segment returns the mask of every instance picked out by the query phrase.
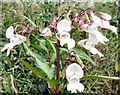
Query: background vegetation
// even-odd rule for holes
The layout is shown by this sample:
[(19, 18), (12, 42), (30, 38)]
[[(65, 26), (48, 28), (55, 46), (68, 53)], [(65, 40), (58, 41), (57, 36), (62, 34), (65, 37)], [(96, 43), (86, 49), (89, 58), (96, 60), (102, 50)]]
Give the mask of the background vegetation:
[[(49, 55), (45, 55), (48, 47), (43, 47), (41, 43), (44, 42), (45, 38), (41, 37), (40, 36), (40, 32), (52, 22), (53, 20), (54, 15), (59, 15), (70, 10), (74, 13), (79, 11), (82, 9), (86, 9), (89, 7), (81, 3), (75, 2), (62, 2), (64, 3), (46, 2), (42, 3), (34, 1), (35, 2), (18, 2), (20, 3), (13, 2), (5, 3), (7, 2), (2, 2), (2, 28), (0, 34), (2, 36), (0, 39), (0, 47), (3, 47), (7, 42), (8, 44), (8, 39), (6, 39), (5, 34), (6, 29), (11, 25), (15, 25), (16, 22), (22, 22), (26, 25), (30, 23), (25, 19), (24, 19), (22, 15), (24, 15), (30, 19), (38, 26), (40, 31), (38, 32), (34, 32), (30, 37), (29, 35), (29, 40), (26, 42), (31, 44), (30, 45), (32, 50), (36, 50), (35, 52), (39, 54), (46, 60), (50, 59)], [(5, 93), (14, 93), (15, 87), (19, 93), (27, 93), (37, 95), (34, 93), (43, 94), (48, 93), (48, 86), (46, 82), (35, 75), (21, 63), (17, 60), (19, 59), (23, 59), (25, 60), (34, 66), (35, 66), (35, 62), (33, 58), (30, 55), (26, 54), (26, 52), (22, 44), (20, 45), (15, 47), (11, 52), (10, 56), (8, 57), (6, 56), (6, 52), (1, 53), (1, 58), (2, 62), (0, 65), (0, 75), (1, 73), (0, 82), (0, 92)], [(102, 32), (110, 41), (104, 45), (100, 44), (97, 46), (99, 49), (105, 56), (104, 58), (99, 58), (98, 56), (92, 55), (86, 50), (82, 48), (80, 49), (86, 52), (93, 60), (96, 64), (96, 65), (91, 64), (89, 61), (83, 60), (83, 61), (85, 65), (84, 71), (86, 76), (91, 75), (117, 76), (115, 66), (118, 62), (117, 57), (117, 52), (118, 52), (117, 48), (118, 46), (117, 37), (115, 34), (108, 30), (103, 30)], [(119, 90), (118, 81), (114, 80), (97, 79), (85, 80), (84, 79), (80, 81), (85, 85), (85, 88), (84, 93), (118, 93)], [(103, 11), (111, 15), (113, 19), (109, 22), (113, 25), (117, 27), (119, 19), (116, 18), (120, 16), (118, 13), (118, 8), (115, 2), (108, 2), (106, 3), (96, 2), (91, 8), (97, 12)], [(79, 32), (79, 27), (72, 35), (75, 40), (78, 41), (85, 38), (86, 36)], [(61, 66), (63, 66), (65, 58), (66, 58), (67, 54), (63, 51), (61, 54), (62, 61)], [(66, 88), (61, 90), (63, 93), (67, 92)], [(36, 39), (40, 38), (40, 42)], [(55, 64), (51, 62), (51, 64), (49, 65)], [(61, 87), (63, 84), (65, 83), (61, 83)], [(18, 29), (18, 31), (17, 32), (21, 29)], [(32, 24), (31, 27), (33, 27)]]

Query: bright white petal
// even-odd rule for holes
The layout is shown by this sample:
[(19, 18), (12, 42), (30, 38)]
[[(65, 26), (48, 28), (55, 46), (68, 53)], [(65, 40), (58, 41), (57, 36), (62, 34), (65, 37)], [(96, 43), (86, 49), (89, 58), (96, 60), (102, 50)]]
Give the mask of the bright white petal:
[(60, 42), (61, 47), (62, 46), (68, 42), (68, 39), (61, 39)]
[(70, 93), (77, 93), (77, 89), (79, 92), (83, 92), (84, 89), (84, 85), (78, 82), (74, 83), (76, 82), (72, 83), (74, 82), (69, 82), (69, 84), (67, 86), (67, 90), (70, 91), (72, 92)]
[(14, 27), (13, 26), (9, 26), (11, 27), (7, 28), (6, 33), (6, 37), (9, 38), (13, 37), (14, 35)]
[(110, 25), (109, 21), (101, 20), (101, 28), (107, 28), (108, 29)]
[(8, 48), (7, 51), (7, 56), (9, 56), (11, 48)]
[[(85, 39), (78, 42), (79, 46), (80, 45), (91, 52), (93, 54), (97, 54), (101, 57), (105, 56), (104, 55), (98, 51), (95, 47), (96, 43), (95, 45), (94, 42), (93, 42), (88, 39)], [(97, 41), (97, 43), (98, 43), (98, 42)]]
[(93, 22), (98, 26), (101, 26), (101, 19), (92, 12), (91, 14)]
[(84, 40), (80, 40), (78, 43), (78, 45), (81, 45), (79, 46), (86, 48), (84, 49), (90, 50), (92, 46), (92, 43), (87, 41), (89, 40), (87, 39), (82, 39)]
[(84, 40), (80, 40), (78, 43), (79, 46), (84, 47), (84, 46), (88, 39), (82, 39)]
[(104, 43), (110, 40), (108, 39), (103, 35), (102, 34), (102, 33), (97, 30), (95, 31), (93, 31), (92, 34), (94, 34), (96, 37), (98, 41), (99, 42), (103, 44), (106, 44)]
[(102, 18), (106, 20), (111, 20), (112, 18), (109, 14), (101, 12), (100, 13)]
[(64, 19), (60, 21), (57, 25), (57, 30), (60, 32), (69, 32), (71, 29), (71, 24), (68, 20)]
[(89, 33), (89, 37), (87, 42), (91, 44), (93, 46), (97, 45), (98, 43), (98, 41), (95, 35), (91, 33)]
[(109, 28), (111, 30), (117, 35), (118, 33), (117, 32), (117, 28), (114, 26), (110, 25)]
[(2, 52), (9, 48), (11, 44), (12, 43), (9, 43), (5, 45), (1, 50), (1, 52)]
[(77, 86), (71, 83), (70, 82), (67, 86), (67, 90), (70, 91), (72, 92), (70, 93), (77, 93), (76, 87)]
[(101, 53), (95, 48), (91, 48), (90, 52), (93, 54), (98, 54), (100, 58), (101, 57), (103, 57), (105, 56)]
[(84, 90), (84, 85), (80, 83), (77, 83), (76, 88), (79, 92), (83, 92)]
[(70, 49), (74, 47), (75, 47), (75, 40), (73, 39), (68, 39), (67, 43), (68, 45), (68, 49)]
[(14, 35), (11, 39), (10, 37), (10, 42), (13, 43), (18, 43), (19, 44), (25, 41), (26, 41), (26, 37), (21, 35), (15, 34), (17, 35)]
[(83, 76), (83, 72), (84, 73), (81, 67), (81, 66), (76, 63), (72, 63), (74, 64), (71, 64), (67, 67), (66, 72), (66, 78), (69, 79), (71, 78), (69, 77), (73, 77), (71, 76), (75, 75), (80, 78), (84, 77)]
[(9, 43), (5, 45), (1, 50), (1, 52), (5, 51), (7, 48), (7, 56), (9, 56), (10, 52), (10, 51), (14, 46), (14, 44), (13, 43)]

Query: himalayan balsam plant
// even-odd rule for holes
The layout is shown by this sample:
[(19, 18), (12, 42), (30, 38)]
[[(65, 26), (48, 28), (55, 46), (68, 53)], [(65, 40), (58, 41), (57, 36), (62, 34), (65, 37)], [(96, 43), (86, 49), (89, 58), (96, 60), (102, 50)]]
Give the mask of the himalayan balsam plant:
[[(35, 52), (35, 49), (37, 49), (37, 47), (33, 49), (31, 47), (30, 43), (28, 43), (30, 39), (28, 39), (32, 34), (39, 31), (39, 29), (30, 19), (24, 16), (32, 25), (33, 27), (29, 25), (30, 24), (26, 25), (21, 22), (15, 23), (15, 25), (13, 26), (9, 26), (6, 30), (6, 38), (9, 39), (10, 43), (6, 44), (1, 50), (1, 52), (7, 50), (7, 54), (6, 54), (9, 58), (11, 49), (16, 47), (14, 46), (18, 45), (23, 44), (22, 47), (23, 46), (27, 54), (31, 56), (35, 59), (36, 63), (36, 67), (32, 66), (31, 64), (27, 62), (23, 59), (18, 60), (23, 64), (39, 77), (47, 82), (50, 89), (50, 93), (55, 93), (57, 94), (63, 90), (61, 89), (66, 89), (63, 87), (66, 87), (69, 92), (74, 93), (79, 93), (84, 92), (85, 87), (85, 83), (84, 86), (80, 81), (81, 78), (83, 78), (85, 73), (88, 73), (83, 71), (84, 65), (81, 59), (85, 59), (90, 62), (94, 63), (89, 56), (85, 55), (84, 53), (82, 54), (78, 52), (80, 48), (84, 48), (92, 54), (100, 57), (104, 57), (104, 55), (95, 47), (99, 44), (107, 44), (105, 43), (109, 41), (109, 39), (101, 33), (102, 29), (108, 29), (110, 30), (117, 35), (117, 28), (114, 26), (110, 25), (109, 21), (113, 18), (108, 14), (103, 12), (99, 12), (99, 13), (95, 12), (91, 9), (87, 9), (89, 10), (80, 11), (76, 13), (76, 15), (71, 16), (71, 9), (68, 13), (64, 13), (59, 16), (54, 16), (53, 21), (54, 22), (51, 22), (49, 26), (48, 26), (40, 32), (39, 32), (39, 36), (40, 38), (36, 38), (35, 36), (31, 36), (40, 41), (40, 47), (41, 45), (45, 51), (46, 50), (47, 52), (46, 55), (52, 55), (53, 56), (48, 59), (50, 60), (46, 60), (42, 59), (40, 55)], [(77, 42), (75, 40), (71, 35), (71, 30), (78, 25), (81, 31), (87, 34), (89, 36), (85, 39), (83, 39)], [(69, 55), (65, 58), (67, 60), (61, 61), (61, 52), (64, 51)], [(17, 27), (21, 27), (21, 34), (16, 33)], [(52, 49), (50, 54), (46, 49), (45, 45), (47, 45), (48, 49)], [(62, 84), (67, 86), (62, 86), (60, 84), (64, 81), (68, 80), (67, 81), (67, 83)], [(63, 66), (61, 66), (61, 62), (65, 62)], [(43, 38), (46, 40), (41, 41), (41, 38)], [(60, 75), (63, 71), (64, 76)], [(38, 48), (39, 50), (39, 44), (38, 46), (37, 44)], [(79, 49), (77, 48), (75, 47), (79, 47)]]

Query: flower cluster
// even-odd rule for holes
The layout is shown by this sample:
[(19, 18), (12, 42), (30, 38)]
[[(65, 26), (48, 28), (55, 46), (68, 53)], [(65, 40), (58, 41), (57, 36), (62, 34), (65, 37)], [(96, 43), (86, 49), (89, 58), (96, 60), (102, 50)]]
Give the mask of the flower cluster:
[(104, 43), (110, 40), (108, 39), (103, 35), (102, 34), (99, 30), (99, 28), (103, 28), (112, 30), (116, 35), (117, 33), (117, 28), (114, 26), (110, 25), (109, 20), (111, 20), (112, 17), (108, 14), (106, 13), (100, 12), (101, 18), (99, 17), (91, 10), (89, 13), (85, 13), (85, 12), (82, 13), (82, 17), (85, 15), (87, 17), (88, 23), (84, 23), (84, 21), (80, 19), (79, 22), (79, 23), (81, 27), (82, 31), (84, 31), (88, 33), (89, 33), (89, 37), (86, 39), (84, 39), (78, 42), (78, 46), (79, 45), (90, 51), (92, 54), (97, 54), (101, 57), (105, 56), (104, 55), (98, 51), (95, 47), (95, 45), (97, 45), (99, 43), (106, 44)]
[[(81, 30), (87, 33), (88, 33), (88, 38), (79, 41), (78, 44), (79, 45), (90, 51), (93, 54), (97, 54), (101, 57), (105, 56), (94, 47), (99, 43), (105, 44), (105, 43), (109, 41), (109, 39), (104, 36), (101, 32), (100, 29), (105, 28), (103, 29), (108, 29), (112, 31), (113, 31), (113, 33), (117, 34), (117, 28), (114, 26), (110, 25), (110, 22), (109, 22), (112, 18), (109, 14), (102, 12), (98, 13), (100, 14), (100, 17), (94, 12), (92, 10), (86, 11), (80, 11), (80, 12), (76, 14), (75, 18), (72, 18), (72, 22), (69, 17), (71, 10), (70, 10), (67, 15), (67, 19), (61, 19), (61, 16), (57, 17), (54, 17), (54, 21), (55, 20), (49, 27), (47, 27), (42, 31), (41, 36), (45, 36), (52, 37), (52, 32), (50, 29), (51, 26), (51, 28), (55, 30), (56, 28), (55, 36), (60, 43), (58, 43), (62, 48), (66, 43), (68, 47), (68, 50), (75, 47), (75, 40), (70, 37), (70, 32), (72, 29), (72, 25), (73, 27), (74, 23), (80, 24), (79, 25), (81, 29)], [(77, 91), (82, 92), (83, 92), (84, 88), (84, 85), (79, 82), (79, 79), (83, 77), (83, 71), (81, 66), (76, 63), (72, 62), (69, 63), (71, 64), (67, 67), (66, 72), (66, 78), (68, 81), (69, 82), (67, 86), (67, 90), (73, 92), (71, 93), (76, 93)], [(10, 51), (13, 47), (22, 43), (25, 41), (26, 41), (26, 37), (25, 36), (29, 34), (33, 32), (34, 29), (30, 29), (29, 26), (27, 26), (23, 27), (23, 29), (22, 33), (24, 36), (17, 34), (14, 33), (14, 28), (15, 27), (11, 26), (6, 30), (6, 39), (7, 37), (10, 41), (10, 43), (6, 44), (1, 50), (1, 52), (5, 51), (7, 48), (7, 56), (9, 56), (10, 52)], [(28, 34), (28, 30), (30, 30), (30, 31)], [(74, 58), (73, 59), (74, 61)]]
[[(87, 32), (88, 34), (88, 38), (79, 41), (78, 44), (79, 45), (90, 51), (93, 54), (97, 54), (101, 57), (105, 56), (94, 47), (99, 43), (105, 44), (105, 43), (109, 41), (109, 39), (104, 36), (100, 31), (100, 29), (105, 28), (105, 29), (109, 29), (115, 33), (116, 35), (117, 33), (117, 28), (114, 26), (110, 25), (109, 20), (111, 20), (112, 17), (108, 14), (106, 13), (100, 12), (100, 17), (99, 17), (91, 10), (87, 11), (80, 11), (80, 12), (76, 14), (75, 18), (72, 19), (73, 22), (78, 23), (82, 31)], [(57, 30), (58, 32), (56, 34), (56, 38), (60, 41), (60, 45), (63, 46), (65, 44), (69, 45), (68, 46), (68, 49), (75, 47), (75, 40), (71, 38), (70, 37), (70, 32), (72, 28), (72, 24), (69, 17), (71, 10), (70, 10), (67, 15), (67, 19), (64, 19), (60, 20), (60, 17), (56, 18), (55, 22), (51, 24), (51, 28), (53, 28)], [(82, 92), (83, 92), (84, 88), (84, 85), (79, 82), (79, 78), (82, 78), (83, 76), (83, 71), (81, 67), (81, 66), (76, 63), (72, 63), (67, 67), (66, 72), (66, 77), (68, 81), (69, 82), (67, 86), (67, 90), (73, 92), (71, 93), (76, 93), (77, 91)], [(52, 31), (51, 33), (50, 28), (49, 29), (48, 27), (44, 29), (41, 35), (44, 36), (50, 36), (52, 35)]]

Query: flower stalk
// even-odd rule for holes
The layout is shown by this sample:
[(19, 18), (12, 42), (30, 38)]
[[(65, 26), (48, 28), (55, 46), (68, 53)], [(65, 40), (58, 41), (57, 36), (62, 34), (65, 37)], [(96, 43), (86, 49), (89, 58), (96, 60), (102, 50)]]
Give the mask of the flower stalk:
[[(56, 75), (56, 79), (58, 82), (59, 84), (60, 75), (59, 77), (60, 67), (60, 42), (61, 41), (57, 40), (57, 62)], [(55, 90), (56, 94), (58, 94), (59, 90), (59, 85), (58, 83)]]

